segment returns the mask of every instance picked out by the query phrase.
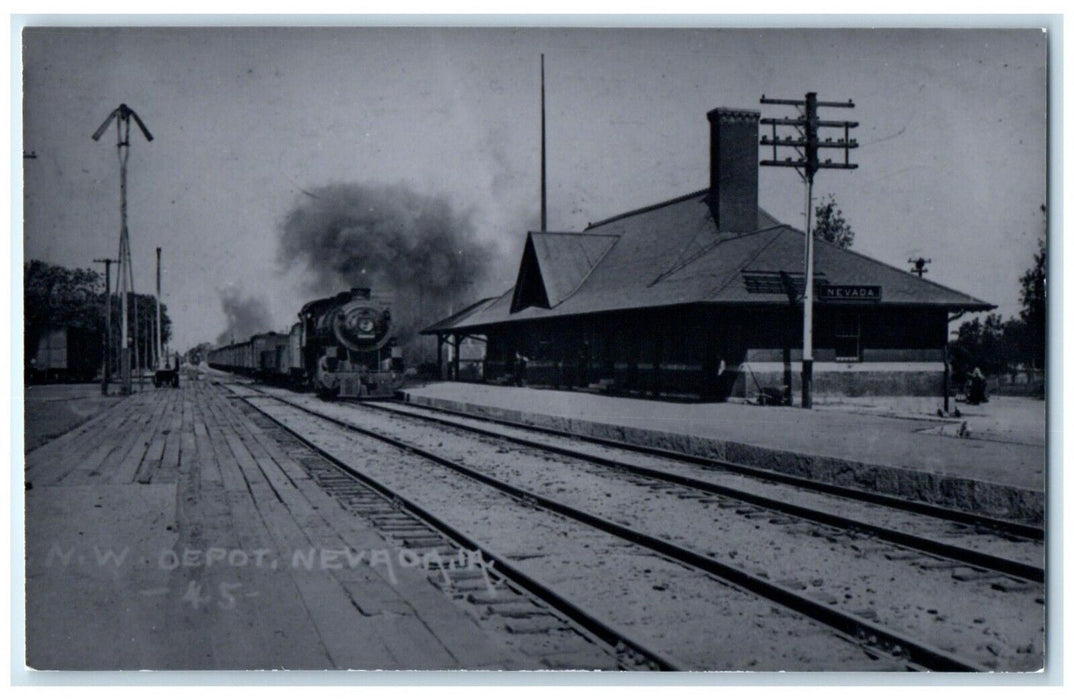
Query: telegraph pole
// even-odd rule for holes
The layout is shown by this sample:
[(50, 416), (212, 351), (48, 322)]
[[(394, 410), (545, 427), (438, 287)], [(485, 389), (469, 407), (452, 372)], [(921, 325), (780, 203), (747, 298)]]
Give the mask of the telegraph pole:
[[(152, 142), (153, 138), (138, 115), (124, 103), (112, 111), (91, 137), (97, 142), (114, 120), (116, 124), (117, 150), (120, 167), (120, 213), (121, 219), (120, 230), (118, 284), (122, 302), (121, 339), (120, 357), (121, 365), (121, 393), (131, 394), (131, 361), (127, 327), (128, 317), (128, 286), (133, 293), (133, 278), (127, 221), (127, 166), (130, 144), (130, 122), (132, 117), (148, 142)], [(135, 351), (137, 358), (137, 345)]]
[(931, 259), (926, 259), (922, 257), (915, 259), (908, 259), (908, 263), (913, 264), (913, 268), (910, 269), (911, 273), (917, 274), (919, 278), (923, 278), (923, 274), (929, 270), (925, 268), (925, 265), (932, 263)]
[(156, 277), (156, 323), (155, 346), (156, 368), (160, 368), (161, 352), (162, 349), (161, 344), (161, 248), (157, 246), (156, 251), (157, 258)]
[(104, 298), (105, 312), (105, 322), (106, 330), (104, 338), (105, 342), (103, 366), (101, 391), (103, 396), (108, 394), (108, 389), (111, 359), (111, 349), (112, 345), (111, 332), (111, 302), (110, 269), (112, 263), (118, 263), (118, 260), (114, 259), (105, 258), (103, 259), (94, 259), (93, 262), (105, 264), (106, 274), (106, 286)]
[[(859, 147), (857, 141), (849, 136), (850, 129), (858, 126), (857, 122), (820, 120), (817, 111), (819, 107), (836, 108), (854, 108), (854, 102), (819, 102), (815, 92), (808, 92), (803, 100), (761, 98), (760, 103), (798, 107), (799, 113), (796, 118), (775, 118), (761, 119), (759, 123), (772, 126), (771, 136), (761, 136), (760, 145), (772, 147), (772, 159), (759, 161), (761, 166), (794, 167), (806, 184), (805, 236), (806, 240), (806, 265), (803, 301), (802, 402), (802, 408), (812, 408), (813, 325), (814, 265), (812, 222), (812, 193), (814, 176), (819, 169), (854, 169), (858, 166), (849, 162), (850, 149)], [(820, 148), (843, 150), (844, 159), (841, 163), (826, 159), (822, 162), (819, 157)], [(826, 138), (822, 142), (818, 134), (821, 128), (843, 128), (843, 139)], [(780, 137), (778, 126), (793, 127), (797, 135)], [(796, 156), (780, 158), (780, 147), (794, 149)]]

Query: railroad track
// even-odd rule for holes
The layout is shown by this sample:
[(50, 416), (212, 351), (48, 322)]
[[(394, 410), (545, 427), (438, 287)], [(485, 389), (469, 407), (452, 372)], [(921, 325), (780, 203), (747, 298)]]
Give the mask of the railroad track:
[[(413, 444), (366, 429), (353, 422), (319, 412), (279, 396), (268, 395), (249, 388), (239, 391), (251, 405), (264, 404), (260, 397), (330, 424), (389, 444), (509, 495), (520, 503), (562, 516), (622, 539), (736, 586), (822, 623), (846, 638), (856, 640), (876, 655), (891, 654), (913, 667), (943, 670), (980, 670), (986, 667), (928, 644), (916, 641), (905, 634), (861, 616), (837, 609), (780, 584), (680, 544), (626, 526), (586, 510), (508, 483)], [(489, 556), (511, 568), (507, 558), (489, 551)], [(574, 614), (586, 612), (575, 607)], [(559, 604), (569, 603), (561, 598)], [(602, 638), (609, 637), (606, 630)]]
[[(627, 452), (688, 463), (768, 481), (781, 483), (809, 490), (949, 521), (1029, 540), (1043, 542), (1045, 534), (1043, 528), (1035, 525), (963, 511), (920, 501), (830, 483), (768, 469), (656, 447), (634, 444), (597, 436), (577, 434), (545, 426), (540, 426), (487, 416), (409, 403), (396, 399), (366, 401), (361, 404), (380, 408), (391, 407), (404, 407), (478, 423), (482, 423), (561, 438), (578, 443), (589, 443)], [(558, 448), (542, 444), (542, 448), (558, 450)], [(457, 424), (441, 418), (444, 424)], [(456, 425), (461, 428), (470, 426)]]
[[(867, 534), (878, 539), (958, 562), (974, 568), (992, 571), (1036, 583), (1045, 582), (1044, 567), (1027, 560), (1042, 552), (1043, 533), (1022, 524), (990, 518), (977, 518), (961, 512), (886, 496), (876, 499), (873, 494), (792, 477), (788, 480), (771, 478), (769, 470), (755, 470), (727, 463), (603, 440), (582, 438), (556, 431), (492, 419), (478, 418), (454, 412), (391, 402), (363, 402), (361, 406), (421, 420), (491, 438), (598, 464), (625, 472), (737, 500), (745, 504), (829, 526)], [(937, 526), (952, 525), (962, 530), (948, 537), (963, 538), (978, 534), (1029, 543), (1031, 554), (1019, 559), (1002, 556), (942, 539), (926, 537), (897, 527), (871, 522), (864, 517), (849, 517), (833, 510), (803, 505), (761, 493), (713, 481), (711, 472), (724, 470), (865, 503), (881, 508), (908, 512), (918, 519), (934, 519)], [(647, 466), (581, 449), (565, 443), (564, 438), (570, 442), (591, 442), (628, 453), (651, 454), (665, 460), (697, 464), (710, 473), (681, 474), (666, 468)], [(479, 423), (493, 423), (509, 430), (496, 430), (480, 427)], [(552, 434), (558, 441), (533, 438), (544, 433)], [(972, 529), (961, 529), (969, 521), (973, 522)], [(454, 418), (445, 418), (437, 413), (447, 413)]]
[[(295, 459), (318, 485), (335, 498), (350, 513), (366, 519), (386, 537), (419, 557), (423, 567), (430, 571), (430, 581), (452, 598), (475, 607), (478, 618), (496, 617), (506, 632), (533, 638), (544, 636), (541, 646), (554, 648), (556, 656), (574, 660), (563, 667), (593, 669), (604, 654), (615, 662), (612, 670), (683, 670), (682, 664), (596, 619), (508, 563), (505, 558), (484, 547), (459, 530), (370, 476), (359, 472), (276, 419), (251, 405), (255, 415), (267, 422), (259, 426)], [(599, 649), (590, 650), (595, 638)], [(521, 651), (526, 652), (526, 643), (521, 643)], [(534, 657), (544, 650), (536, 649)]]

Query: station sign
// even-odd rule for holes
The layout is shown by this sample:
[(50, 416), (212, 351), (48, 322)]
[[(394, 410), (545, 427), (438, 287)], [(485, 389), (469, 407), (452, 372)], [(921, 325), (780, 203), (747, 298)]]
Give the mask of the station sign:
[(825, 285), (817, 287), (818, 297), (821, 301), (852, 302), (880, 302), (882, 295), (882, 287), (875, 285)]

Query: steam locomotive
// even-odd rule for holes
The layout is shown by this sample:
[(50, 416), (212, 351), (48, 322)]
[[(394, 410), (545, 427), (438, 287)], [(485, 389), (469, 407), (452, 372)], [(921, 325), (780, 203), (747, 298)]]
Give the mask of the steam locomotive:
[(210, 367), (270, 381), (309, 387), (325, 398), (375, 398), (392, 396), (402, 383), (404, 372), (401, 351), (391, 333), (392, 323), (389, 299), (372, 294), (369, 288), (355, 288), (332, 297), (312, 301), (304, 305), (298, 315), (299, 319), (286, 334), (271, 332), (253, 336), (249, 340), (215, 349), (207, 353)]

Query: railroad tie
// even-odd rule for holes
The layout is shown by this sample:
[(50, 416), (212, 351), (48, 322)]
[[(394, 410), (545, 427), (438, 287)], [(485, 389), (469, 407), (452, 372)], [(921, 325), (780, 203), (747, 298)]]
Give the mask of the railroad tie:
[(1001, 577), (1001, 573), (968, 567), (960, 567), (952, 571), (952, 578), (962, 581), (976, 581), (997, 578)]
[(532, 602), (524, 600), (517, 601), (508, 601), (488, 605), (485, 609), (486, 613), (512, 618), (527, 618), (541, 614), (545, 614), (544, 610), (533, 604)]
[(555, 617), (550, 615), (543, 615), (538, 617), (511, 619), (505, 626), (508, 632), (515, 634), (546, 634), (553, 631), (571, 629)]
[(1027, 582), (1014, 579), (1005, 579), (992, 583), (991, 587), (996, 590), (1003, 592), (1026, 592), (1038, 589), (1038, 585)]
[(965, 566), (959, 562), (944, 560), (930, 559), (930, 560), (918, 563), (919, 567), (926, 570), (947, 569), (953, 569)]

